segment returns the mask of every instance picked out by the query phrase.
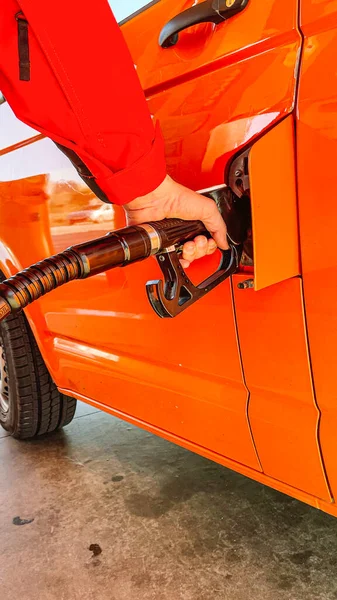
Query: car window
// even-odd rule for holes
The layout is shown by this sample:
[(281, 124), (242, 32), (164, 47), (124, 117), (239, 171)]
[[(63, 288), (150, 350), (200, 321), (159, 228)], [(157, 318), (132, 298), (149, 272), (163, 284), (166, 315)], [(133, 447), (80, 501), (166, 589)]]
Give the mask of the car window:
[(108, 0), (116, 19), (120, 24), (140, 13), (161, 0), (123, 0), (123, 2), (120, 0)]
[(22, 122), (16, 117), (2, 93), (0, 91), (0, 151), (11, 146), (33, 137), (38, 134), (38, 132)]

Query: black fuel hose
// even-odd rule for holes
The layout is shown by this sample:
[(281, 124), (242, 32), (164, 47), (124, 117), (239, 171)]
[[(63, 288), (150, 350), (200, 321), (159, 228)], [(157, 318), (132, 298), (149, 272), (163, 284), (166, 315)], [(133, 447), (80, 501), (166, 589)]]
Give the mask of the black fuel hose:
[(144, 259), (152, 254), (156, 254), (166, 248), (188, 241), (201, 234), (210, 237), (201, 221), (186, 221), (178, 219), (166, 219), (161, 221), (135, 226), (127, 227), (110, 233), (94, 240), (70, 247), (65, 251), (45, 259), (19, 272), (0, 284), (0, 322), (9, 315), (19, 311), (45, 294), (70, 281), (89, 277), (119, 266), (124, 266)]

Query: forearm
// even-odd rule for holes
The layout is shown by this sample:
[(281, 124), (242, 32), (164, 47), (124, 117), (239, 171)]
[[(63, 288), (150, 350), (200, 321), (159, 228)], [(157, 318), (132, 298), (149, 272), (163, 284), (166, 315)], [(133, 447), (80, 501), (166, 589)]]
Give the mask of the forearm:
[[(106, 0), (95, 0), (94, 4), (78, 0), (4, 0), (0, 23), (2, 38), (7, 40), (9, 52), (13, 54), (10, 61), (8, 52), (1, 56), (0, 87), (18, 117), (50, 137), (55, 141), (73, 150), (80, 157), (110, 201), (120, 204), (126, 203), (153, 190), (163, 181), (166, 172), (163, 143), (159, 127), (154, 127), (131, 57), (123, 37)], [(20, 81), (16, 56), (17, 34), (16, 12), (21, 9), (29, 25), (30, 81)]]

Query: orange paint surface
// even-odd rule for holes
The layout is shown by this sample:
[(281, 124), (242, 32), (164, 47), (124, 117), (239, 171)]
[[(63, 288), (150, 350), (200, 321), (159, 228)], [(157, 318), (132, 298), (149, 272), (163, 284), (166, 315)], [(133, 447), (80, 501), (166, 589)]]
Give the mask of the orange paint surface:
[(330, 500), (317, 441), (317, 433), (319, 413), (315, 404), (313, 393), (303, 317), (301, 282), (299, 278), (292, 278), (257, 292), (251, 289), (241, 290), (237, 288), (237, 283), (247, 277), (236, 274), (233, 278), (237, 323), (246, 383), (250, 393), (248, 413), (255, 443), (264, 473), (274, 478), (325, 500)]
[(231, 157), (243, 146), (291, 111), (294, 102), (295, 88), (295, 74), (301, 41), (297, 26), (297, 0), (265, 0), (262, 7), (255, 0), (251, 1), (243, 12), (217, 27), (203, 24), (181, 32), (178, 43), (174, 47), (164, 50), (158, 46), (158, 36), (163, 25), (172, 17), (194, 4), (193, 0), (162, 0), (125, 24), (122, 29), (129, 46), (139, 76), (148, 99), (150, 111), (160, 120), (166, 144), (166, 158), (170, 174), (181, 182), (195, 189), (201, 189), (223, 183), (225, 170)]
[[(241, 14), (216, 28), (207, 23), (182, 32), (176, 46), (163, 50), (156, 43), (162, 26), (177, 13), (193, 4), (192, 0), (162, 0), (122, 26), (153, 114), (160, 120), (165, 139), (168, 170), (176, 179), (197, 190), (224, 183), (231, 160), (240, 150), (251, 147), (250, 166), (255, 267), (246, 267), (174, 320), (159, 320), (150, 307), (145, 292), (145, 282), (161, 275), (155, 259), (64, 286), (39, 300), (25, 311), (49, 369), (60, 389), (240, 472), (337, 516), (333, 499), (337, 493), (337, 468), (335, 463), (336, 399), (334, 375), (337, 335), (335, 232), (334, 160), (337, 149), (335, 76), (332, 57), (337, 50), (337, 1), (303, 0), (301, 18), (304, 40), (302, 63), (298, 70), (302, 42), (297, 0), (266, 0), (262, 5), (252, 0)], [(124, 211), (118, 207), (104, 208), (53, 144), (32, 132), (31, 137), (18, 134), (19, 144), (1, 143), (0, 165), (0, 268), (6, 275), (73, 244), (97, 237), (124, 224)], [(215, 269), (217, 255), (196, 262), (188, 273), (197, 282)], [(254, 277), (255, 289), (238, 290), (237, 283)], [(324, 160), (324, 177), (320, 164)]]
[(253, 237), (254, 265), (254, 290), (260, 290), (271, 285), (300, 274), (297, 208), (293, 119), (289, 116), (254, 144), (249, 155), (249, 165)]
[(301, 253), (306, 311), (313, 372), (318, 405), (322, 413), (319, 436), (327, 473), (333, 493), (336, 498), (337, 490), (336, 436), (337, 420), (336, 364), (337, 360), (337, 272), (336, 237), (337, 204), (335, 200), (335, 165), (337, 157), (337, 79), (334, 61), (337, 51), (337, 1), (317, 3), (312, 0), (303, 4), (301, 18), (305, 40), (304, 44), (298, 102), (298, 116), (297, 133), (299, 208)]

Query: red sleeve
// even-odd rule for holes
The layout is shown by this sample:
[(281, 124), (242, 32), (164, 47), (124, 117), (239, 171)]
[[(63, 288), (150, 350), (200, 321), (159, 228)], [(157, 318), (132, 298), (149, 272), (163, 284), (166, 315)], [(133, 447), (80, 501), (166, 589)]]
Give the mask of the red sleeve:
[[(0, 18), (0, 35), (2, 50), (0, 54), (0, 89), (18, 117), (56, 142), (74, 151), (90, 170), (96, 182), (112, 203), (124, 204), (155, 189), (164, 179), (166, 172), (163, 141), (158, 124), (154, 126), (127, 46), (106, 0), (95, 0), (88, 2), (80, 0), (3, 0)], [(19, 80), (18, 27), (16, 15), (19, 10), (28, 24), (29, 59), (30, 63), (29, 80)]]

